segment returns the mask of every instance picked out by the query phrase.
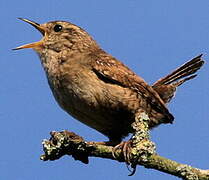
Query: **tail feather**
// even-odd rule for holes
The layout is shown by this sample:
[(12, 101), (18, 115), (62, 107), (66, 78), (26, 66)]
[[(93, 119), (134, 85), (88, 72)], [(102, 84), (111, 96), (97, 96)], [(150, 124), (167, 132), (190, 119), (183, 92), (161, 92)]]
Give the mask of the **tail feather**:
[(155, 83), (154, 83), (152, 87), (157, 91), (163, 101), (166, 103), (170, 102), (174, 95), (177, 87), (184, 83), (185, 82), (196, 77), (197, 75), (193, 73), (195, 73), (201, 68), (204, 63), (204, 62), (202, 59), (202, 54), (194, 58), (188, 62), (184, 64), (171, 73), (165, 77), (160, 79)]
[[(204, 63), (204, 62), (201, 57), (202, 57), (202, 54), (194, 58), (190, 61), (186, 63), (180, 67), (178, 68), (170, 74), (163, 78), (158, 80), (156, 83), (154, 83), (153, 87), (158, 86), (163, 84), (165, 85), (170, 84), (176, 81), (185, 77), (193, 74), (199, 70)], [(193, 78), (185, 78), (188, 80), (194, 78), (194, 76), (191, 77)]]
[(196, 74), (194, 75), (192, 75), (186, 78), (185, 78), (173, 83), (176, 87), (179, 86), (185, 82), (194, 78), (198, 75)]

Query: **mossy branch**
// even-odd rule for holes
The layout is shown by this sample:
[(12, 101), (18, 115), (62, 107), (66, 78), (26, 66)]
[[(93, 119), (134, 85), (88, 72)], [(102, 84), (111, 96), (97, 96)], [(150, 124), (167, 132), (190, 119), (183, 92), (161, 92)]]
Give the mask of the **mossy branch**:
[[(79, 160), (84, 163), (88, 164), (88, 157), (97, 157), (110, 159), (119, 161), (120, 162), (124, 162), (123, 154), (120, 149), (115, 153), (116, 159), (112, 156), (112, 148), (114, 147), (85, 142), (83, 138), (79, 136), (72, 132), (64, 131), (61, 132), (51, 132), (51, 139), (42, 141), (43, 147), (45, 154), (40, 157), (43, 161), (51, 160), (55, 160), (60, 158), (65, 155), (71, 155), (75, 160)], [(153, 154), (147, 157), (146, 161), (138, 160), (137, 164), (145, 167), (146, 168), (150, 168), (164, 172), (181, 178), (185, 180), (209, 180), (209, 170), (203, 170), (189, 166), (189, 165), (179, 163), (169, 159), (163, 157), (156, 154)]]
[[(59, 158), (65, 155), (72, 155), (73, 158), (87, 164), (88, 162), (88, 157), (97, 157), (106, 158), (123, 162), (130, 164), (133, 169), (132, 173), (130, 175), (134, 174), (136, 169), (136, 165), (142, 165), (147, 168), (152, 168), (181, 178), (185, 180), (209, 180), (209, 170), (203, 170), (192, 167), (188, 165), (178, 163), (174, 161), (167, 159), (156, 154), (155, 149), (155, 144), (150, 141), (149, 133), (149, 129), (148, 125), (149, 119), (148, 115), (144, 111), (140, 111), (136, 114), (135, 121), (131, 125), (135, 132), (132, 137), (130, 143), (126, 143), (126, 146), (122, 146), (121, 148), (117, 148), (117, 151), (111, 146), (102, 145), (98, 143), (89, 142), (85, 142), (83, 138), (79, 136), (72, 132), (67, 131), (57, 132), (51, 132), (51, 139), (42, 141), (43, 147), (45, 154), (41, 156), (41, 160), (54, 160)], [(128, 144), (130, 145), (131, 142), (131, 147), (128, 147)]]

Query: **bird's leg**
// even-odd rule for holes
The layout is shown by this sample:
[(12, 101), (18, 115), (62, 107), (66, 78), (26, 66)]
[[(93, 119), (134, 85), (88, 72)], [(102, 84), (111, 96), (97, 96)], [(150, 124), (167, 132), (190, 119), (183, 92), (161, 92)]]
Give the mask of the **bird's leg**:
[(148, 123), (150, 119), (149, 119), (148, 115), (144, 112), (141, 111), (137, 113), (135, 117), (135, 121), (131, 125), (134, 130), (134, 133), (132, 137), (129, 141), (125, 142), (122, 142), (113, 148), (113, 156), (115, 156), (115, 152), (119, 149), (121, 149), (124, 157), (125, 163), (129, 166), (130, 164), (133, 169), (131, 172), (130, 176), (134, 174), (136, 169), (136, 165), (138, 161), (147, 161), (148, 157), (154, 153), (155, 153), (155, 147), (154, 143), (149, 140), (149, 132)]

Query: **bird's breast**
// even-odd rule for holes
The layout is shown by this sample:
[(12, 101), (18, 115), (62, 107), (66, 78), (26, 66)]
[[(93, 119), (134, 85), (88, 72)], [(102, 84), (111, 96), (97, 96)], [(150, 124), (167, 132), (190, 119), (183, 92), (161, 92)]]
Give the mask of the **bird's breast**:
[[(67, 112), (75, 118), (85, 124), (97, 130), (108, 137), (113, 136), (125, 136), (129, 133), (130, 129), (130, 121), (133, 121), (134, 108), (135, 110), (139, 104), (139, 102), (137, 99), (137, 94), (128, 89), (116, 85), (108, 84), (99, 80), (94, 72), (81, 66), (77, 67), (71, 67), (71, 69), (67, 66), (60, 69), (60, 75), (55, 77), (56, 76), (48, 76), (49, 84), (51, 88), (55, 98), (60, 106)], [(120, 137), (116, 137), (119, 139)]]

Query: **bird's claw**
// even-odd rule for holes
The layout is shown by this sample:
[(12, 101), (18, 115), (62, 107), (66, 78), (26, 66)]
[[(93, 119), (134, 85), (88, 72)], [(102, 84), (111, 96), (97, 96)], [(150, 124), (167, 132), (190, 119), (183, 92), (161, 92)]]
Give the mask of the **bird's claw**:
[(116, 151), (119, 149), (121, 149), (124, 157), (125, 162), (129, 165), (130, 163), (131, 145), (131, 141), (129, 140), (130, 141), (126, 141), (122, 142), (114, 147), (113, 146), (112, 154), (115, 159), (116, 157)]
[(120, 149), (121, 149), (124, 159), (125, 162), (129, 171), (132, 173), (128, 175), (130, 176), (134, 175), (134, 174), (136, 171), (136, 164), (131, 162), (131, 154), (132, 142), (133, 141), (129, 140), (127, 141), (122, 142), (114, 147), (113, 146), (112, 153), (113, 156), (116, 160), (116, 151)]

